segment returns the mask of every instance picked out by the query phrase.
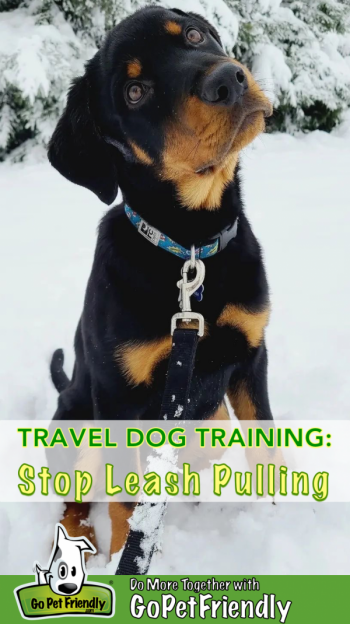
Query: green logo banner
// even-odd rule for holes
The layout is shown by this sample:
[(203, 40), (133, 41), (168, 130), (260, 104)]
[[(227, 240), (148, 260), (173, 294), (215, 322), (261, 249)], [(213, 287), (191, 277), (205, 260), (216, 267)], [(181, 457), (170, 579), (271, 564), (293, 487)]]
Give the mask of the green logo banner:
[(105, 616), (110, 617), (113, 613), (113, 592), (109, 587), (91, 583), (86, 583), (78, 594), (71, 596), (61, 596), (54, 593), (48, 585), (29, 585), (21, 587), (16, 590), (17, 601), (24, 618), (33, 619), (54, 617), (68, 615), (76, 615)]
[(293, 624), (326, 624), (347, 622), (349, 618), (349, 605), (350, 576), (267, 576), (245, 577), (237, 575), (159, 576), (140, 576), (136, 577), (105, 575), (89, 577), (89, 583), (84, 584), (80, 592), (70, 597), (57, 595), (51, 591), (49, 586), (33, 585), (33, 576), (1, 576), (0, 584), (1, 621), (19, 624), (25, 619), (50, 619), (54, 617), (62, 617), (65, 623), (82, 624), (90, 617), (109, 617), (109, 621), (125, 624), (154, 621), (174, 623), (184, 622), (223, 621), (253, 621)]

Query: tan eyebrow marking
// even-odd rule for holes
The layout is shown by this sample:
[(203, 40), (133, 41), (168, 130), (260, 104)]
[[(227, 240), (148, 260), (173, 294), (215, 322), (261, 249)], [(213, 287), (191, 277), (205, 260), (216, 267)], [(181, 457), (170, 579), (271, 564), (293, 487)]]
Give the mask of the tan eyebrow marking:
[(141, 62), (137, 59), (135, 59), (127, 63), (127, 74), (129, 78), (137, 78), (141, 75), (142, 67)]
[(182, 30), (181, 26), (177, 23), (174, 21), (167, 21), (165, 24), (165, 29), (168, 33), (173, 35), (177, 35), (181, 34)]

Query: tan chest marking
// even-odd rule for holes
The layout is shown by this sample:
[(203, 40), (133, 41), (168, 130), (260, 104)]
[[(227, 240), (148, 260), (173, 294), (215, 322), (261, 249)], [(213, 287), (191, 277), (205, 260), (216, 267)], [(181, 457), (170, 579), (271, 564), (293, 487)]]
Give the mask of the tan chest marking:
[(251, 347), (258, 347), (263, 338), (264, 329), (268, 322), (270, 312), (269, 307), (264, 308), (262, 311), (254, 313), (247, 310), (241, 306), (230, 304), (228, 304), (222, 312), (217, 321), (217, 326), (229, 326), (234, 327), (243, 333)]
[[(147, 342), (136, 342), (134, 341), (128, 342), (118, 347), (115, 353), (115, 359), (121, 368), (124, 375), (130, 385), (136, 386), (142, 383), (149, 385), (152, 383), (154, 371), (157, 365), (163, 360), (169, 357), (172, 344), (172, 338), (170, 335), (163, 338)], [(198, 327), (197, 325), (189, 322), (185, 327), (192, 328)], [(205, 323), (204, 334), (204, 338), (208, 333), (208, 329)]]
[(172, 342), (171, 335), (165, 338), (145, 343), (137, 342), (130, 342), (123, 345), (118, 350), (115, 356), (120, 366), (125, 377), (130, 385), (136, 386), (142, 383), (149, 385), (151, 384), (154, 370), (158, 363), (168, 357), (170, 353)]
[(222, 196), (225, 188), (233, 178), (235, 169), (238, 162), (238, 153), (233, 153), (228, 156), (222, 168), (216, 171), (212, 174), (208, 174), (202, 177), (197, 174), (189, 173), (185, 173), (179, 176), (176, 182), (177, 190), (182, 203), (192, 209), (198, 209), (205, 208), (208, 210), (214, 210), (220, 207)]

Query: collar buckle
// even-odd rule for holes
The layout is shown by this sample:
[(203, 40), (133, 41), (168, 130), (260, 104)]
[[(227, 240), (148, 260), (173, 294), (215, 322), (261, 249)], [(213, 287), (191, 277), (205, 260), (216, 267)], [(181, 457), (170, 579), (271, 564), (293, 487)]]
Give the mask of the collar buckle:
[(237, 217), (233, 223), (223, 230), (216, 234), (208, 240), (210, 241), (214, 241), (218, 240), (218, 248), (217, 252), (219, 252), (226, 248), (230, 241), (237, 236), (238, 224), (239, 218)]

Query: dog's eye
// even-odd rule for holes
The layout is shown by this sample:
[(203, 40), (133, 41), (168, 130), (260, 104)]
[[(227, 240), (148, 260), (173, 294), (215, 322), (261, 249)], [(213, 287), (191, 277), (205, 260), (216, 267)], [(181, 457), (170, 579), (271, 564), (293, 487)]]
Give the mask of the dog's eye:
[(77, 567), (73, 566), (71, 571), (71, 575), (74, 577), (76, 574), (76, 568)]
[(197, 44), (202, 43), (204, 39), (202, 34), (197, 30), (193, 28), (189, 28), (186, 32), (186, 36), (189, 42), (193, 44)]
[(127, 97), (130, 103), (135, 104), (139, 102), (143, 97), (146, 91), (145, 87), (140, 83), (131, 83), (133, 84), (129, 85), (126, 91)]
[(66, 563), (62, 562), (63, 563), (60, 563), (58, 570), (58, 575), (60, 579), (64, 579), (67, 577), (68, 571), (68, 567)]

